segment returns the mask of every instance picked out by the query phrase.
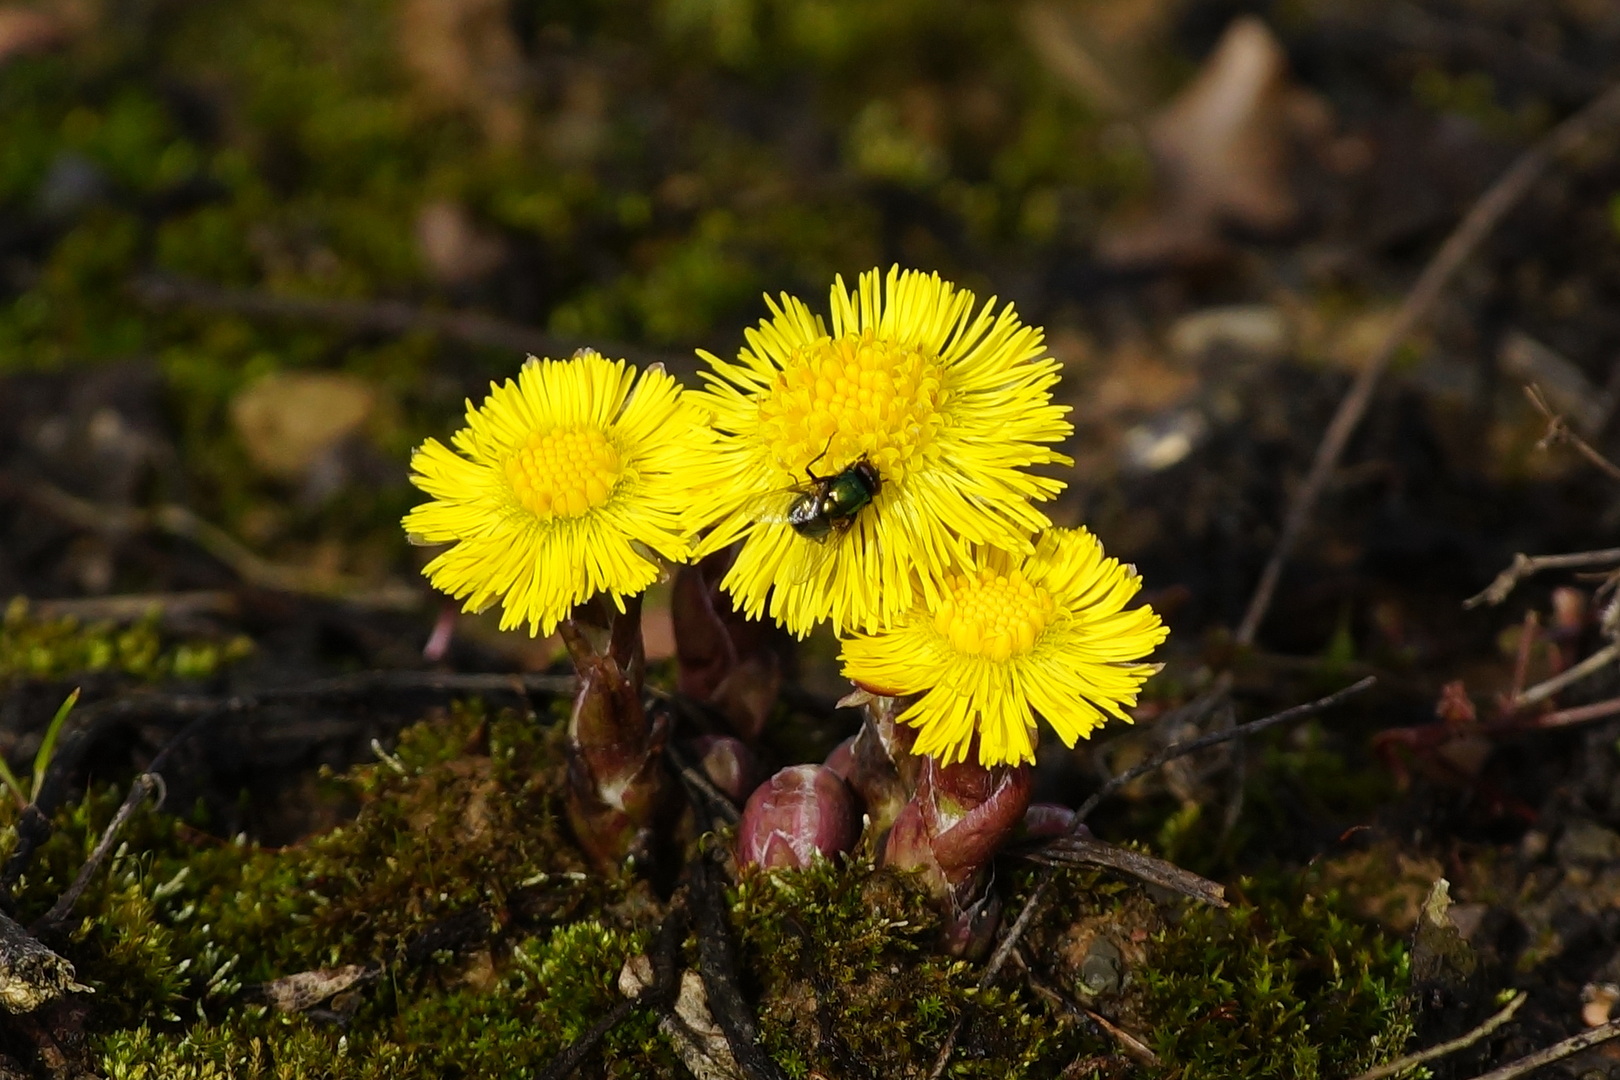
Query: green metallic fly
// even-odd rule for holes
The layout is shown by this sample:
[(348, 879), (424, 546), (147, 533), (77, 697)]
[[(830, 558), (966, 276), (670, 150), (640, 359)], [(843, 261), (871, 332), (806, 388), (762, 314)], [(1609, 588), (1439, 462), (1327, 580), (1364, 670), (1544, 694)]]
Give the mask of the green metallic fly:
[(812, 467), (826, 454), (825, 450), (805, 467), (809, 487), (801, 490), (787, 511), (786, 520), (799, 535), (817, 542), (824, 542), (834, 533), (842, 533), (852, 526), (858, 514), (875, 499), (881, 489), (882, 481), (877, 469), (864, 455), (846, 468), (834, 474), (818, 477)]

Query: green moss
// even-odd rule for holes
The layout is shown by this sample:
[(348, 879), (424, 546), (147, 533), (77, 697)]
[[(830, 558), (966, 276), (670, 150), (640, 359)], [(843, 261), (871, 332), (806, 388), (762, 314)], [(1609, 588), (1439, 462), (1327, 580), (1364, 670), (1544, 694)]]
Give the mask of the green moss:
[(859, 861), (846, 866), (828, 862), (805, 871), (750, 874), (736, 891), (735, 913), (749, 967), (759, 984), (761, 1043), (793, 1080), (816, 1075), (902, 1076), (926, 1073), (959, 1015), (972, 1008), (950, 1075), (958, 1077), (1052, 1076), (1083, 1049), (1105, 1052), (1108, 1045), (1064, 1026), (1042, 1005), (1014, 992), (977, 991), (978, 967), (936, 954), (940, 923), (925, 895), (909, 876)]
[(1142, 1015), (1154, 1018), (1150, 1042), (1162, 1060), (1166, 1078), (1207, 1078), (1235, 1076), (1297, 1080), (1354, 1075), (1398, 1055), (1412, 1031), (1408, 960), (1404, 946), (1343, 915), (1337, 893), (1313, 896), (1297, 883), (1266, 888), (1244, 881), (1245, 901), (1226, 911), (1191, 909), (1179, 925), (1161, 932), (1148, 952), (1148, 963), (1140, 974)]
[[(644, 950), (646, 931), (628, 916), (647, 904), (623, 884), (588, 877), (557, 819), (558, 757), (554, 731), (509, 713), (487, 720), (480, 709), (457, 709), (451, 716), (406, 731), (395, 754), (330, 782), (363, 805), (355, 821), (292, 847), (276, 850), (214, 840), (160, 812), (138, 813), (109, 867), (80, 901), (79, 920), (61, 949), (96, 992), (104, 1069), (109, 1076), (529, 1076), (619, 998), (615, 980), (627, 957)], [(389, 964), (385, 981), (359, 993), (358, 1012), (347, 1031), (244, 1002), (242, 987), (314, 968), (378, 961)], [(36, 918), (70, 881), (119, 802), (117, 790), (103, 789), (64, 811), (17, 890), (19, 918)], [(600, 1053), (605, 1076), (672, 1075), (672, 1060), (651, 1019), (642, 1017), (617, 1028)]]
[[(404, 732), (394, 753), (326, 782), (362, 807), (352, 822), (284, 849), (221, 841), (160, 811), (138, 812), (113, 860), (84, 896), (62, 950), (94, 989), (98, 1066), (107, 1077), (451, 1078), (531, 1076), (618, 1000), (617, 977), (627, 958), (644, 951), (663, 909), (640, 885), (591, 877), (559, 822), (560, 758), (556, 729), (516, 715), (463, 708)], [(1111, 1017), (1155, 1048), (1169, 1077), (1344, 1075), (1396, 1054), (1410, 1030), (1403, 949), (1342, 914), (1338, 894), (1243, 882), (1244, 904), (1225, 914), (1190, 909), (1169, 920), (1138, 888), (1094, 872), (1064, 872), (1029, 934), (1026, 951), (1047, 984)], [(1114, 1041), (1041, 998), (1010, 987), (978, 992), (978, 967), (937, 954), (938, 916), (911, 877), (856, 860), (797, 872), (749, 873), (731, 895), (746, 993), (757, 1004), (762, 1044), (788, 1075), (913, 1075), (926, 1070), (957, 1018), (968, 1012), (950, 1075), (1056, 1077), (1076, 1059), (1118, 1052)], [(19, 919), (35, 919), (71, 880), (119, 802), (119, 791), (102, 787), (64, 810), (17, 890)], [(383, 977), (312, 1015), (282, 1015), (244, 995), (244, 987), (315, 968), (383, 962)], [(583, 1075), (670, 1078), (685, 1075), (651, 1014), (638, 1014), (612, 1032)], [(1079, 979), (1086, 943), (1100, 933), (1122, 943), (1125, 987), (1096, 998)], [(1033, 879), (1020, 869), (1007, 879), (1013, 911)], [(0, 802), (2, 824), (17, 812)]]
[(0, 621), (0, 687), (22, 679), (60, 679), (87, 673), (123, 674), (146, 682), (174, 678), (204, 678), (253, 651), (249, 639), (239, 636), (221, 642), (202, 639), (167, 641), (154, 616), (123, 627), (106, 621), (87, 625), (72, 617), (41, 619), (30, 616), (26, 599), (13, 598)]

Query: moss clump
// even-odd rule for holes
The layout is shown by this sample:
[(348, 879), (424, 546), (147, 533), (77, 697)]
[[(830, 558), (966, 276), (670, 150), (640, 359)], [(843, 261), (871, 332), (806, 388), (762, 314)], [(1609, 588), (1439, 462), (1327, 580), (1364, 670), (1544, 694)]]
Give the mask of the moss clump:
[[(214, 839), (160, 811), (140, 812), (125, 833), (126, 843), (79, 903), (79, 920), (56, 945), (93, 988), (90, 1067), (113, 1079), (530, 1077), (618, 1001), (617, 976), (627, 959), (645, 951), (664, 906), (638, 884), (592, 876), (560, 823), (561, 759), (557, 727), (461, 707), (403, 733), (395, 753), (327, 782), (362, 806), (353, 822), (284, 849)], [(1139, 888), (1092, 872), (1064, 872), (1025, 944), (1031, 967), (1046, 985), (1110, 1018), (1154, 1047), (1167, 1077), (1322, 1077), (1346, 1074), (1398, 1053), (1409, 1032), (1404, 950), (1341, 915), (1339, 897), (1245, 884), (1246, 905), (1225, 913), (1157, 907)], [(731, 895), (746, 994), (757, 1004), (761, 1043), (788, 1076), (923, 1075), (963, 1014), (951, 1076), (1057, 1078), (1078, 1059), (1121, 1062), (1118, 1043), (1047, 996), (1030, 996), (1014, 968), (993, 991), (978, 991), (979, 967), (937, 955), (939, 918), (912, 879), (857, 858), (797, 872), (749, 873)], [(17, 892), (17, 917), (35, 919), (71, 880), (119, 802), (118, 791), (101, 787), (62, 811)], [(678, 1077), (685, 1074), (652, 1014), (638, 1013), (612, 1032), (583, 1069), (584, 1077)], [(298, 1014), (274, 1012), (251, 987), (291, 974), (347, 964), (373, 965), (379, 977)], [(1097, 937), (1116, 942), (1124, 979), (1107, 991), (1082, 986)], [(1019, 870), (1008, 876), (1013, 910), (1032, 879)]]
[(959, 1015), (973, 1009), (960, 1037), (951, 1075), (957, 1077), (1054, 1076), (1081, 1051), (1106, 1052), (1109, 1044), (1058, 1022), (1043, 1005), (1014, 992), (977, 990), (978, 966), (935, 954), (940, 925), (925, 893), (904, 873), (874, 868), (868, 860), (844, 864), (825, 863), (804, 871), (749, 874), (736, 892), (735, 914), (749, 968), (759, 981), (761, 1043), (793, 1080), (814, 1075), (912, 1076), (925, 1075)]
[[(195, 1023), (179, 1033), (151, 1023), (110, 1033), (102, 1039), (98, 1068), (109, 1080), (320, 1079), (327, 1080), (392, 1080), (531, 1077), (620, 998), (613, 982), (627, 958), (643, 949), (644, 936), (585, 919), (520, 943), (496, 966), (487, 956), (467, 966), (457, 977), (396, 987), (365, 1008), (346, 1026), (272, 1014), (259, 1005), (238, 1010), (217, 1021)], [(649, 1016), (633, 1016), (609, 1035), (585, 1076), (622, 1078), (680, 1075)]]
[(126, 675), (142, 681), (157, 681), (170, 678), (203, 678), (252, 652), (252, 641), (240, 635), (225, 641), (195, 640), (166, 641), (154, 617), (124, 627), (107, 621), (85, 625), (71, 617), (41, 619), (29, 615), (27, 600), (19, 597), (8, 603), (0, 627), (0, 688), (22, 679), (59, 679), (86, 673), (106, 673)]
[[(617, 999), (616, 978), (627, 957), (643, 950), (645, 934), (634, 916), (648, 901), (627, 883), (591, 878), (558, 821), (559, 761), (555, 731), (510, 713), (486, 721), (480, 709), (458, 708), (450, 716), (410, 728), (390, 757), (331, 781), (363, 805), (354, 822), (279, 851), (212, 839), (164, 814), (143, 812), (125, 833), (127, 842), (78, 907), (82, 918), (60, 948), (94, 989), (102, 1072), (111, 1077), (431, 1077), (531, 1075)], [(63, 812), (18, 890), (18, 917), (36, 918), (70, 880), (120, 800), (115, 790), (101, 789)], [(270, 1011), (243, 988), (314, 968), (376, 962), (385, 964), (386, 979), (323, 1008), (330, 1022)], [(604, 1076), (672, 1075), (672, 1061), (650, 1018), (640, 1017), (617, 1029), (599, 1054)]]
[(1147, 963), (1139, 974), (1141, 1014), (1154, 1020), (1149, 1042), (1162, 1061), (1166, 1078), (1247, 1077), (1298, 1080), (1354, 1075), (1398, 1055), (1412, 1032), (1408, 957), (1404, 945), (1344, 916), (1338, 894), (1309, 895), (1299, 884), (1268, 889), (1245, 880), (1240, 887), (1249, 899), (1227, 910), (1193, 909), (1178, 926), (1162, 931), (1149, 950)]

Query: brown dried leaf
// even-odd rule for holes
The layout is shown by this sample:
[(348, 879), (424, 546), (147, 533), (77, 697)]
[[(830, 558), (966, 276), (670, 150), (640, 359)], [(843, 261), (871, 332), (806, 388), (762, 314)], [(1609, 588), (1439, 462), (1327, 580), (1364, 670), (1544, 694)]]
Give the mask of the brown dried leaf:
[(279, 1011), (289, 1013), (305, 1011), (356, 987), (373, 980), (380, 975), (380, 968), (374, 965), (346, 965), (341, 967), (321, 969), (296, 973), (252, 988), (253, 996), (264, 1001)]
[(358, 430), (371, 415), (378, 401), (371, 385), (358, 377), (337, 373), (277, 373), (260, 380), (237, 395), (230, 405), (232, 420), (252, 462), (266, 474), (289, 483), (300, 480), (331, 449)]
[(1331, 125), (1325, 105), (1290, 82), (1283, 47), (1260, 19), (1248, 16), (1233, 21), (1195, 79), (1150, 122), (1147, 139), (1159, 173), (1160, 197), (1145, 220), (1115, 228), (1100, 239), (1099, 250), (1103, 258), (1118, 263), (1199, 262), (1220, 254), (1223, 225), (1270, 233), (1287, 228), (1296, 222), (1300, 210), (1288, 178), (1293, 138)]

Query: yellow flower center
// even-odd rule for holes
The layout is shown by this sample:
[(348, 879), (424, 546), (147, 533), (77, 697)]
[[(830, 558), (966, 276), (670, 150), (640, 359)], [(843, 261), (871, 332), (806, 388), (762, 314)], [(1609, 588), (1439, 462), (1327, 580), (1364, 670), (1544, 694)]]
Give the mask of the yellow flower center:
[(519, 503), (542, 520), (578, 517), (607, 502), (622, 473), (620, 456), (600, 429), (591, 424), (534, 432), (506, 463), (505, 472)]
[(976, 577), (953, 576), (946, 582), (946, 595), (935, 616), (935, 627), (958, 654), (984, 657), (999, 662), (1030, 652), (1056, 612), (1056, 605), (1048, 590), (1031, 584), (1019, 570), (1003, 575), (987, 568)]
[(943, 368), (937, 357), (914, 347), (880, 340), (870, 330), (833, 340), (825, 339), (799, 349), (787, 361), (759, 406), (761, 438), (773, 448), (778, 466), (798, 479), (818, 456), (817, 475), (826, 475), (848, 467), (864, 456), (874, 465), (885, 482), (900, 482), (916, 456), (930, 445), (941, 422)]

